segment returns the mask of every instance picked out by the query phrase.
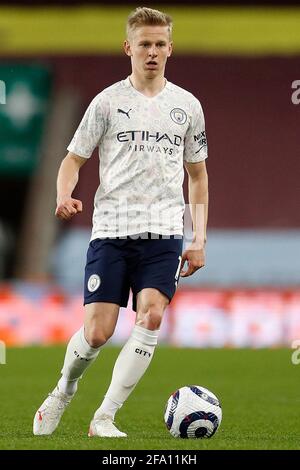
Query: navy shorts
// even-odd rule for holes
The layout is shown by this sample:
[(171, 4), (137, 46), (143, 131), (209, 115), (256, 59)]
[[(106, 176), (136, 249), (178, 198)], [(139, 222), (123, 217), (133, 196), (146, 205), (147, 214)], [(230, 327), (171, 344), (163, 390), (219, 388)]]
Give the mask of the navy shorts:
[(170, 302), (175, 293), (179, 277), (183, 241), (183, 237), (179, 235), (170, 235), (166, 236), (149, 234), (149, 238), (140, 237), (135, 239), (130, 237), (110, 238), (101, 238), (95, 239), (90, 242), (87, 254), (87, 261), (85, 271), (84, 296), (84, 305), (95, 302), (108, 302), (117, 304), (123, 307), (127, 307), (130, 289), (132, 290), (133, 297), (132, 308), (136, 312), (136, 297), (138, 292), (145, 288), (153, 288), (157, 289), (167, 296)]

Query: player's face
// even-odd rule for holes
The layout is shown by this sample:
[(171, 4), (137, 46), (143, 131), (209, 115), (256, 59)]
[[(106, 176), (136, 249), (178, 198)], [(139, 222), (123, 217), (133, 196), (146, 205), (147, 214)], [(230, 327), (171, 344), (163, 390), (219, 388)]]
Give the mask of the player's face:
[(170, 40), (168, 28), (167, 26), (142, 26), (132, 32), (128, 40), (125, 41), (124, 45), (125, 53), (131, 57), (133, 70), (149, 78), (159, 75), (163, 75), (167, 59), (172, 54), (172, 43)]

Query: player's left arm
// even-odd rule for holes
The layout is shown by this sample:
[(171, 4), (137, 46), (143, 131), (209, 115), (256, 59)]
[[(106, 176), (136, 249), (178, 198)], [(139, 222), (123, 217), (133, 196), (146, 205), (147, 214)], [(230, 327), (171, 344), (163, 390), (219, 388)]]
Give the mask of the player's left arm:
[[(197, 163), (184, 162), (184, 164), (188, 174), (188, 189), (189, 201), (193, 225), (193, 241), (184, 252), (182, 256), (181, 271), (180, 273), (181, 277), (187, 277), (205, 265), (205, 253), (206, 233), (208, 214), (208, 178), (205, 161), (195, 162)], [(186, 260), (188, 264), (186, 271), (182, 270)]]

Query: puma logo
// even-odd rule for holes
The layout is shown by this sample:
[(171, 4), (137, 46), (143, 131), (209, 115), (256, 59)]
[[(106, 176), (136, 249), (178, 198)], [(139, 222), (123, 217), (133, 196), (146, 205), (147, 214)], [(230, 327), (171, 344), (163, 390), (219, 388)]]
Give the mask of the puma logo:
[(125, 114), (130, 120), (129, 112), (133, 109), (129, 109), (127, 112), (119, 108), (118, 107), (117, 112), (120, 113)]

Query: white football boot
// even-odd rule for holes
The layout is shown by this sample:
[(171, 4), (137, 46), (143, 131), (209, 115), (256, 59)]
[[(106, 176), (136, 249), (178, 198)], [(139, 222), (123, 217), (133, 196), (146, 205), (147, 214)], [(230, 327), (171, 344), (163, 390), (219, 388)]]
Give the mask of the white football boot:
[(103, 415), (98, 416), (91, 421), (89, 430), (88, 437), (113, 437), (117, 438), (122, 437), (127, 437), (127, 434), (122, 432), (118, 430), (114, 424), (112, 417), (108, 415), (103, 414)]
[(33, 435), (51, 435), (55, 431), (66, 408), (69, 404), (74, 395), (68, 395), (59, 391), (57, 386), (48, 396), (42, 404), (36, 413), (34, 417), (33, 426)]

